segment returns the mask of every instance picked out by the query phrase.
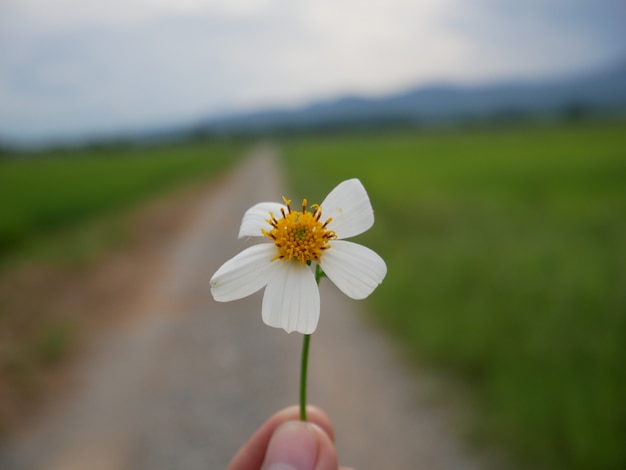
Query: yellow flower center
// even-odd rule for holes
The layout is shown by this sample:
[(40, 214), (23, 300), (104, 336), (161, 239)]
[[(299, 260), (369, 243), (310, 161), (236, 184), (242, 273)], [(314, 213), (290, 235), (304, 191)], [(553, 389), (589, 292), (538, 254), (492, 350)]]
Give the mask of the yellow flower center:
[(278, 254), (272, 261), (279, 259), (283, 260), (298, 259), (304, 264), (311, 261), (319, 262), (324, 250), (328, 249), (330, 240), (337, 238), (335, 233), (326, 227), (333, 218), (328, 218), (324, 223), (320, 222), (322, 211), (319, 205), (310, 206), (314, 211), (307, 211), (307, 199), (303, 200), (302, 211), (292, 211), (289, 200), (283, 198), (287, 208), (287, 212), (281, 208), (282, 218), (278, 219), (274, 214), (270, 213), (271, 218), (266, 221), (274, 227), (270, 231), (262, 230), (263, 234), (272, 239), (278, 250)]

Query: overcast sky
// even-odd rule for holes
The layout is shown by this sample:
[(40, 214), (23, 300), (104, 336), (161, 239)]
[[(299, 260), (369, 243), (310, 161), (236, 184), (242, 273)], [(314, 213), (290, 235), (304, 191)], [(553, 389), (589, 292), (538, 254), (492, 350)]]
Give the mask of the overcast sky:
[(440, 81), (464, 84), (515, 78), (540, 78), (608, 65), (626, 57), (626, 1), (620, 0), (138, 0), (0, 0), (0, 138), (14, 140), (58, 138), (140, 129), (148, 126), (184, 122), (228, 111), (254, 109), (268, 105), (295, 105), (346, 94), (378, 95)]

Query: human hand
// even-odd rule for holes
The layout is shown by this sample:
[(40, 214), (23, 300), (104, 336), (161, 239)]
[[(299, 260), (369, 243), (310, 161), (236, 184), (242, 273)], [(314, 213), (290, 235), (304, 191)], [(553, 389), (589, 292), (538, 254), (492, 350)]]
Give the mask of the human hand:
[(346, 467), (338, 468), (337, 455), (334, 443), (334, 432), (332, 424), (325, 412), (315, 406), (307, 406), (307, 422), (299, 421), (299, 409), (296, 405), (280, 411), (267, 420), (251, 437), (237, 453), (226, 470), (351, 470)]

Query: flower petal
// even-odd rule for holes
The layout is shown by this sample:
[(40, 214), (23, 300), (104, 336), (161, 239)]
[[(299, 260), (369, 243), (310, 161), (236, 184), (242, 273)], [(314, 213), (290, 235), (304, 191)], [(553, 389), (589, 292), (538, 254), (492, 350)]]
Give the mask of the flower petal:
[(286, 211), (287, 207), (283, 204), (271, 202), (262, 202), (264, 203), (259, 203), (247, 210), (243, 217), (238, 237), (242, 238), (246, 236), (262, 236), (262, 229), (270, 231), (273, 227), (266, 221), (271, 218), (270, 213), (273, 213), (274, 217), (278, 218), (282, 218), (281, 208)]
[(364, 232), (370, 228), (374, 222), (373, 210), (367, 193), (361, 182), (357, 179), (350, 179), (341, 183), (332, 190), (321, 204), (322, 214), (321, 219), (322, 223), (330, 217), (333, 219), (328, 226), (329, 229), (334, 231), (338, 238), (348, 238)]
[(335, 240), (331, 242), (331, 246), (322, 256), (320, 265), (327, 276), (340, 290), (353, 299), (362, 299), (370, 295), (385, 277), (387, 270), (386, 264), (381, 257), (369, 248), (352, 242)]
[(270, 326), (284, 329), (289, 333), (296, 331), (303, 334), (310, 334), (314, 332), (318, 323), (320, 308), (320, 296), (313, 272), (310, 268), (295, 260), (283, 261), (274, 261), (281, 266), (275, 272), (265, 290), (262, 306), (262, 317), (264, 322)]
[(222, 265), (210, 280), (211, 292), (215, 300), (223, 302), (239, 299), (250, 295), (264, 287), (269, 281), (279, 264), (271, 261), (276, 255), (276, 245), (266, 243), (249, 247)]

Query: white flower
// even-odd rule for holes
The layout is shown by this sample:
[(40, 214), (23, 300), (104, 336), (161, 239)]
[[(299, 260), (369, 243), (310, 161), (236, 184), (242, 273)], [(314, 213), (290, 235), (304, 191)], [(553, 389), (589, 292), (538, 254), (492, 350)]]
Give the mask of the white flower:
[(307, 210), (307, 201), (303, 200), (302, 211), (293, 211), (289, 200), (284, 199), (285, 204), (267, 202), (256, 204), (244, 214), (238, 237), (261, 236), (266, 238), (272, 243), (259, 244), (246, 249), (222, 265), (210, 280), (212, 296), (218, 301), (229, 301), (246, 297), (265, 287), (262, 305), (262, 318), (266, 325), (310, 335), (317, 327), (320, 309), (320, 296), (314, 273), (310, 265), (314, 262), (318, 263), (325, 274), (340, 290), (353, 299), (362, 299), (370, 295), (385, 277), (387, 269), (385, 263), (380, 256), (368, 248), (352, 242), (341, 240), (363, 233), (374, 224), (373, 211), (366, 190), (358, 179), (351, 179), (341, 183), (331, 191), (321, 204), (311, 206), (311, 211)]

